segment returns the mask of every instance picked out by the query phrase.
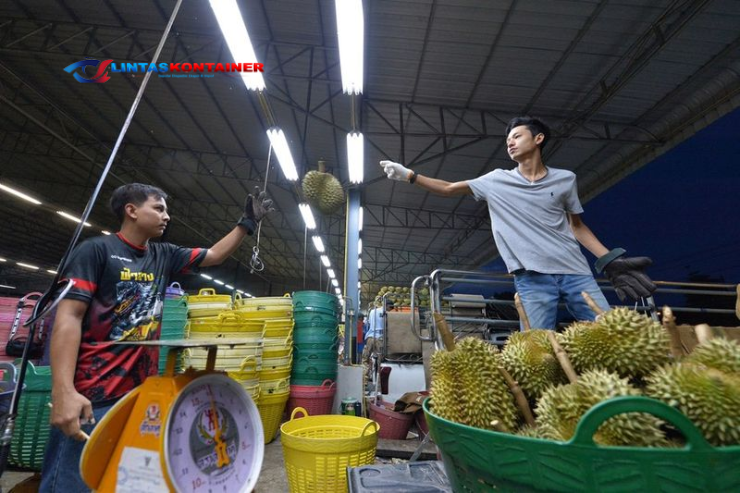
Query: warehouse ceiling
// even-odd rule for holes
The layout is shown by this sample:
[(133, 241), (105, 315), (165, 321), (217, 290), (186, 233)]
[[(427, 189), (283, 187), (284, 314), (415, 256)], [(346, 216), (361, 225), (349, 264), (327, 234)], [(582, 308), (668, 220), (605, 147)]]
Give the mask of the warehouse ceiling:
[[(335, 176), (348, 186), (345, 139), (355, 107), (366, 142), (365, 182), (360, 187), (364, 211), (362, 280), (367, 294), (386, 284), (409, 285), (412, 279), (440, 267), (474, 269), (496, 257), (486, 207), (470, 198), (439, 198), (409, 185), (388, 182), (377, 163), (384, 158), (403, 162), (419, 173), (452, 181), (476, 177), (495, 168), (512, 168), (503, 140), (505, 124), (513, 115), (530, 114), (542, 117), (552, 125), (555, 137), (544, 153), (547, 164), (576, 171), (584, 203), (737, 106), (740, 92), (740, 3), (735, 0), (582, 0), (560, 1), (508, 0), (378, 0), (365, 2), (365, 91), (357, 105), (342, 91), (333, 0), (241, 0), (240, 6), (258, 57), (265, 67), (266, 98), (278, 124), (286, 133), (301, 177), (323, 158)], [(54, 214), (57, 209), (80, 215), (99, 178), (144, 75), (114, 73), (106, 84), (81, 84), (62, 69), (86, 57), (117, 62), (150, 62), (175, 3), (171, 0), (136, 2), (50, 0), (34, 1), (8, 0), (0, 3), (0, 181), (38, 197), (44, 204), (37, 207), (0, 192), (0, 258), (0, 284), (16, 286), (18, 292), (44, 288), (70, 240), (75, 224)], [(209, 78), (151, 79), (90, 219), (84, 237), (117, 227), (105, 204), (114, 186), (133, 181), (152, 183), (166, 189), (173, 218), (165, 240), (185, 245), (209, 246), (233, 227), (246, 194), (265, 180), (269, 148), (264, 107), (233, 73)], [(268, 218), (261, 232), (260, 251), (266, 270), (250, 274), (248, 264), (254, 242), (250, 239), (216, 275), (260, 296), (299, 288), (325, 289), (326, 279), (310, 241), (306, 244), (298, 188), (284, 178), (274, 159), (266, 180), (278, 211)], [(185, 0), (159, 59), (165, 62), (232, 62), (208, 2)], [(340, 276), (343, 270), (345, 215), (319, 216), (319, 232), (330, 245), (330, 257)], [(43, 267), (37, 274), (16, 265), (17, 260)], [(204, 280), (192, 277), (193, 287)]]

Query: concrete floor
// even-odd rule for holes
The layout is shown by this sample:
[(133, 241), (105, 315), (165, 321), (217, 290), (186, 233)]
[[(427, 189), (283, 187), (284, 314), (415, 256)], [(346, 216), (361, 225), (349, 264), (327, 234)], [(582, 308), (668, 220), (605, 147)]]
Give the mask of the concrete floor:
[[(255, 489), (255, 493), (284, 493), (288, 492), (288, 482), (285, 472), (282, 446), (278, 438), (265, 446), (265, 451), (264, 458), (259, 478)], [(0, 491), (4, 493), (8, 493), (20, 483), (36, 474), (31, 472), (7, 470), (0, 479)], [(29, 487), (22, 490), (16, 489), (16, 493), (20, 493), (33, 492), (37, 491), (37, 485), (29, 485)]]

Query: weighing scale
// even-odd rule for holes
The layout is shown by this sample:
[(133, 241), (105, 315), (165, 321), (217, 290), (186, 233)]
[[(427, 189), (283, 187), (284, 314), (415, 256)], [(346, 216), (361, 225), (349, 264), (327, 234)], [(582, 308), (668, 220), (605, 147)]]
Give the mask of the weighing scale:
[[(139, 492), (181, 491), (211, 493), (249, 492), (255, 487), (264, 455), (264, 441), (262, 425), (256, 405), (242, 387), (224, 373), (214, 370), (217, 346), (234, 346), (247, 344), (242, 340), (221, 338), (206, 340), (170, 340), (122, 342), (116, 344), (170, 347), (164, 375), (150, 377), (116, 403), (94, 429), (82, 452), (80, 470), (82, 478), (91, 489), (100, 491)], [(185, 348), (204, 347), (208, 350), (206, 370), (188, 368), (183, 374), (174, 374), (177, 354)]]

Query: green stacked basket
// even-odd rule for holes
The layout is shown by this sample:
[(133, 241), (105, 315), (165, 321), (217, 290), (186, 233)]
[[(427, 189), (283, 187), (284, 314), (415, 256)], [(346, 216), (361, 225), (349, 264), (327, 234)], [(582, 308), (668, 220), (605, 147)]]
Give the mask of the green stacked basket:
[[(165, 340), (181, 339), (185, 338), (188, 319), (188, 308), (187, 297), (183, 296), (179, 297), (168, 297), (165, 298), (163, 310), (161, 326), (160, 339)], [(169, 347), (160, 347), (159, 364), (159, 374), (164, 375)], [(175, 371), (180, 374), (185, 367), (182, 352), (178, 356)]]
[[(427, 399), (423, 406), (432, 438), (441, 452), (446, 471), (455, 492), (517, 491), (612, 492), (654, 491), (675, 492), (740, 491), (740, 446), (712, 447), (685, 415), (659, 401), (639, 396), (612, 398), (594, 406), (582, 417), (571, 441), (561, 442), (525, 437), (475, 428), (443, 419), (433, 413), (433, 400)], [(616, 415), (637, 412), (649, 413), (675, 426), (684, 435), (687, 445), (682, 448), (605, 447), (594, 444), (593, 436), (603, 422)]]
[(337, 371), (338, 327), (338, 319), (340, 311), (340, 305), (337, 297), (327, 293), (312, 291), (301, 291), (293, 293), (293, 307), (295, 324), (293, 336), (294, 342), (293, 365), (291, 379), (292, 385), (307, 386), (319, 386), (326, 380), (336, 380)]
[[(41, 471), (45, 448), (50, 435), (50, 408), (52, 383), (50, 366), (35, 366), (29, 361), (25, 376), (24, 389), (20, 397), (10, 450), (10, 463), (15, 466)], [(20, 364), (20, 360), (16, 360), (16, 364)]]

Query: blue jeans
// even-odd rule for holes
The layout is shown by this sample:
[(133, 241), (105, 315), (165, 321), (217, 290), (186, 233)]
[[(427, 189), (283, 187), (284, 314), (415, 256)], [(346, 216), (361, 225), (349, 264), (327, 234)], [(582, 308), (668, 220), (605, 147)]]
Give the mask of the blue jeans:
[(555, 329), (557, 320), (558, 304), (561, 300), (566, 304), (568, 310), (575, 319), (591, 321), (595, 320), (595, 314), (586, 303), (581, 294), (582, 290), (587, 292), (602, 309), (609, 310), (609, 305), (592, 275), (554, 274), (544, 274), (532, 271), (521, 271), (515, 273), (515, 286), (527, 315), (532, 328), (549, 329)]
[[(42, 477), (39, 492), (44, 493), (82, 493), (91, 492), (82, 479), (79, 471), (82, 451), (86, 442), (65, 436), (62, 431), (52, 426), (49, 440), (46, 447), (42, 469)], [(100, 421), (113, 404), (92, 409), (96, 424)], [(95, 425), (83, 425), (81, 429), (89, 435), (94, 429)]]

